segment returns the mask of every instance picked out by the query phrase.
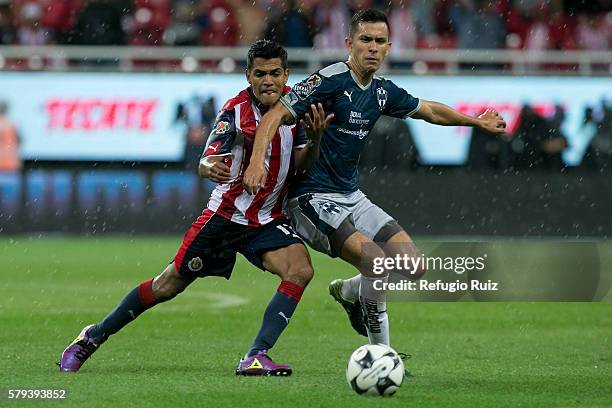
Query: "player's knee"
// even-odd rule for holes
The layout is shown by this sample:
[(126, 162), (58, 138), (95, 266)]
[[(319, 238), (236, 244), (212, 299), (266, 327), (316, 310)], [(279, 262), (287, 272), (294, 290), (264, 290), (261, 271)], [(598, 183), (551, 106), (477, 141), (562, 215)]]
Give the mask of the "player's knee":
[(418, 280), (422, 278), (426, 272), (427, 271), (426, 267), (423, 263), (419, 263), (411, 272), (411, 278), (414, 280)]
[(361, 260), (361, 264), (359, 268), (360, 272), (365, 276), (370, 277), (379, 278), (383, 275), (386, 275), (388, 271), (379, 271), (376, 267), (380, 262), (380, 260), (384, 260), (385, 256), (385, 253), (379, 246), (372, 243), (373, 244), (363, 245), (361, 255), (360, 253)]
[(307, 264), (309, 265), (291, 266), (289, 267), (283, 279), (284, 280), (289, 281), (296, 284), (301, 287), (306, 287), (312, 279), (314, 275), (314, 271), (311, 265)]
[(153, 293), (157, 302), (161, 302), (170, 300), (185, 290), (189, 283), (174, 267), (168, 267), (165, 271), (156, 278), (153, 283)]

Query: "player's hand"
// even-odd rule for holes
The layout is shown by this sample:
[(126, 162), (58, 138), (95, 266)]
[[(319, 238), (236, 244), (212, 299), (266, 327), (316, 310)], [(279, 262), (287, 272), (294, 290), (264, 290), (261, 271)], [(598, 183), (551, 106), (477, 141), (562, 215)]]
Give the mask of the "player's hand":
[(318, 103), (316, 107), (313, 103), (311, 106), (311, 112), (307, 113), (300, 122), (300, 124), (304, 130), (308, 139), (315, 143), (319, 143), (324, 130), (325, 130), (334, 117), (334, 113), (326, 116), (323, 107), (321, 103)]
[(478, 116), (479, 122), (479, 127), (484, 130), (491, 133), (496, 134), (501, 134), (505, 133), (506, 129), (506, 123), (496, 110), (492, 109), (486, 109), (485, 112)]
[(222, 162), (222, 157), (206, 157), (200, 161), (199, 168), (199, 172), (201, 177), (207, 178), (214, 182), (219, 183), (228, 183), (231, 179), (231, 173), (230, 169), (227, 165)]
[(267, 176), (267, 172), (263, 164), (258, 165), (251, 163), (247, 168), (243, 175), (243, 186), (245, 190), (248, 193), (253, 195), (257, 193), (258, 190), (264, 186)]

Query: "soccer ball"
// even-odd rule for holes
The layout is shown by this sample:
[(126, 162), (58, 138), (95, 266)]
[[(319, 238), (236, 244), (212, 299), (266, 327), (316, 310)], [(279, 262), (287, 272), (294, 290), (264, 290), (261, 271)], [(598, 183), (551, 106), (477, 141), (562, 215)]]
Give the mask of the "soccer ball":
[(354, 391), (361, 395), (368, 395), (391, 396), (398, 390), (402, 383), (404, 376), (404, 367), (401, 357), (391, 348), (381, 344), (373, 345), (369, 344), (360, 347), (354, 351), (349, 360), (346, 372), (347, 381)]

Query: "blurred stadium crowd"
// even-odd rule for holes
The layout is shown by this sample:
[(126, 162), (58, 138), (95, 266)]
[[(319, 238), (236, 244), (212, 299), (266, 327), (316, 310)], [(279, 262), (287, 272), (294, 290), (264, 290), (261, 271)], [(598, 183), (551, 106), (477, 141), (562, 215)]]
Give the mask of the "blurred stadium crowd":
[(39, 0), (0, 0), (0, 44), (37, 45), (59, 44), (106, 45), (245, 46), (262, 37), (275, 39), (288, 47), (315, 47), (319, 49), (342, 48), (351, 14), (356, 10), (368, 7), (375, 7), (386, 10), (390, 16), (394, 48), (399, 50), (425, 48), (564, 50), (609, 50), (612, 44), (612, 5), (609, 0), (301, 0)]

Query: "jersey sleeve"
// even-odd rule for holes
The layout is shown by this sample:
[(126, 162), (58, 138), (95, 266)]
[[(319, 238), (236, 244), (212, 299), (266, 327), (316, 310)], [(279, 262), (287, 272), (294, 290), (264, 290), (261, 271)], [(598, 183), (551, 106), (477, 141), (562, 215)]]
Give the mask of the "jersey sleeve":
[[(408, 117), (415, 113), (420, 108), (420, 100), (410, 94), (404, 89), (399, 87), (389, 80), (385, 80), (385, 86), (377, 91), (377, 97), (380, 103), (386, 99), (386, 102), (383, 108), (382, 113), (389, 116), (400, 118)], [(382, 92), (387, 92), (387, 95), (382, 95)]]
[(213, 129), (208, 138), (202, 157), (215, 156), (222, 156), (230, 154), (236, 138), (235, 114), (233, 110), (221, 110), (217, 116)]
[(289, 110), (293, 117), (293, 123), (297, 123), (310, 108), (310, 104), (322, 103), (332, 98), (336, 88), (333, 79), (315, 73), (306, 79), (293, 86), (291, 90), (281, 97), (280, 102)]

